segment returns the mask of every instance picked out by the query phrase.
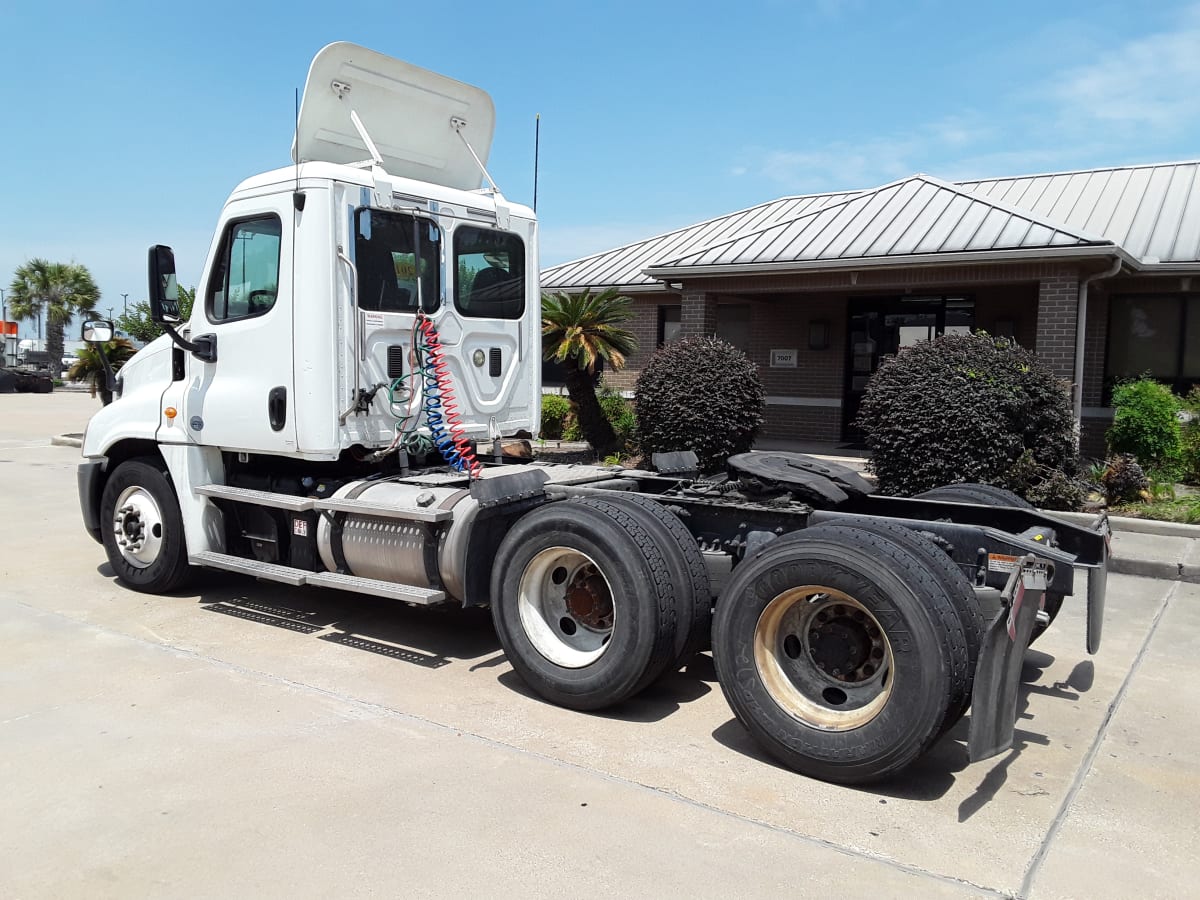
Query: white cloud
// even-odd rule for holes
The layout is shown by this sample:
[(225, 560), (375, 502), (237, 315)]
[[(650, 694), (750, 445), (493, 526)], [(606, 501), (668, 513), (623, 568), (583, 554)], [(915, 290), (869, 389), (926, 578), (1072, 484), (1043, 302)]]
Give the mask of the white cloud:
[(980, 99), (989, 107), (986, 117), (971, 108), (894, 132), (857, 141), (841, 140), (799, 148), (745, 148), (732, 170), (733, 175), (759, 177), (787, 193), (870, 188), (920, 171), (952, 180), (1107, 164), (1123, 164), (1177, 156), (1178, 141), (1200, 122), (1200, 3), (1181, 13), (1173, 29), (1079, 50), (1075, 55), (1090, 62), (1042, 72), (1029, 70), (1036, 83), (1014, 86), (1007, 96)]
[(1199, 5), (1188, 12), (1177, 29), (1136, 39), (1121, 46), (1100, 51), (1093, 63), (1061, 72), (1062, 83), (1053, 96), (1063, 106), (1062, 117), (1067, 122), (1094, 126), (1099, 123), (1171, 133), (1193, 125), (1200, 110), (1200, 9)]
[(818, 147), (800, 150), (751, 150), (746, 154), (754, 159), (738, 167), (767, 179), (786, 191), (856, 190), (892, 181), (918, 171), (940, 174), (940, 168), (933, 164), (950, 148), (957, 152), (964, 152), (984, 144), (993, 134), (993, 129), (971, 112), (958, 116), (936, 121), (905, 131), (857, 142), (841, 140)]

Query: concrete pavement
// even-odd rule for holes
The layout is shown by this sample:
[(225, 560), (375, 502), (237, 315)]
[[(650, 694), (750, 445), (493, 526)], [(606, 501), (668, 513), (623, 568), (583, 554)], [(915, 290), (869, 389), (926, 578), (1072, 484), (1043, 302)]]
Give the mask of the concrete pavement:
[(588, 716), (550, 707), (529, 695), (504, 660), (485, 614), (409, 609), (350, 594), (290, 588), (214, 573), (177, 598), (147, 597), (117, 586), (97, 545), (80, 528), (74, 481), (78, 450), (48, 445), (49, 434), (80, 430), (95, 401), (83, 395), (0, 395), (0, 648), (0, 770), (9, 793), (0, 809), (0, 895), (18, 897), (103, 896), (530, 896), (765, 897), (778, 895), (1105, 897), (1189, 896), (1200, 874), (1195, 810), (1200, 794), (1195, 755), (1200, 586), (1116, 575), (1111, 578), (1105, 644), (1095, 659), (1083, 651), (1083, 605), (1071, 602), (1027, 660), (1017, 749), (1003, 757), (968, 766), (963, 722), (895, 783), (853, 790), (803, 779), (766, 761), (727, 710), (706, 655), (614, 712)]

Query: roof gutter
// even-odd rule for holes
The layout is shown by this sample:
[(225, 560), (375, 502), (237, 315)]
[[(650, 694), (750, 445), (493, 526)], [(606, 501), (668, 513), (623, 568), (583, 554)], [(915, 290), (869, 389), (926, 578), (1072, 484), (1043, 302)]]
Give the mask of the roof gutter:
[(1118, 255), (1108, 270), (1089, 275), (1080, 281), (1078, 291), (1077, 319), (1073, 379), (1073, 393), (1072, 406), (1077, 438), (1081, 428), (1082, 406), (1082, 394), (1084, 370), (1084, 354), (1087, 320), (1088, 289), (1091, 282), (1115, 276), (1122, 269), (1123, 261)]
[(981, 251), (965, 251), (874, 257), (843, 258), (824, 260), (788, 260), (754, 263), (675, 266), (668, 264), (645, 267), (642, 274), (661, 280), (672, 281), (687, 277), (731, 277), (785, 272), (795, 274), (834, 269), (859, 270), (870, 268), (902, 268), (916, 265), (933, 268), (975, 263), (1031, 261), (1036, 262), (1115, 255), (1133, 268), (1140, 268), (1137, 260), (1112, 243)]

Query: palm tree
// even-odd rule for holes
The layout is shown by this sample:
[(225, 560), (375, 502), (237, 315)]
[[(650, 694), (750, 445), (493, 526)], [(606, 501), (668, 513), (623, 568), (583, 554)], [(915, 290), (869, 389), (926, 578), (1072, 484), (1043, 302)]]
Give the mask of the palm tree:
[[(105, 370), (100, 354), (95, 346), (90, 345), (75, 352), (78, 358), (68, 371), (67, 378), (74, 382), (88, 381), (90, 385), (92, 397), (99, 394), (104, 406), (112, 402), (112, 393), (107, 387)], [(120, 369), (136, 351), (131, 342), (123, 337), (104, 343), (104, 351), (114, 372)]]
[(637, 342), (632, 333), (619, 326), (633, 317), (632, 300), (619, 294), (614, 287), (595, 295), (588, 290), (573, 296), (563, 292), (542, 296), (542, 334), (544, 359), (563, 363), (565, 381), (570, 399), (575, 407), (582, 434), (602, 458), (619, 449), (617, 438), (601, 407), (595, 392), (595, 372), (600, 359), (613, 370), (622, 368), (628, 355), (636, 350)]
[[(128, 311), (117, 317), (116, 325), (119, 330), (133, 339), (142, 343), (149, 343), (164, 333), (164, 328), (152, 321), (149, 301), (138, 301), (129, 306)], [(179, 284), (177, 301), (180, 317), (185, 322), (189, 320), (194, 302), (196, 287), (189, 289)]]
[(101, 295), (88, 269), (78, 263), (54, 263), (38, 258), (29, 261), (15, 271), (9, 290), (9, 305), (15, 319), (29, 320), (41, 315), (43, 306), (46, 323), (46, 351), (52, 366), (52, 374), (57, 377), (63, 355), (64, 329), (76, 314), (92, 313)]

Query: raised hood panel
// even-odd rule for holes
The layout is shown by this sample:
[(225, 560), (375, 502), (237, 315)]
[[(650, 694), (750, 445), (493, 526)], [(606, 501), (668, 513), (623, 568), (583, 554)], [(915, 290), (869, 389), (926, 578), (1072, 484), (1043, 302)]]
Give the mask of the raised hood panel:
[(382, 157), (384, 168), (391, 174), (470, 191), (480, 187), (483, 175), (451, 124), (452, 117), (467, 122), (461, 131), (485, 165), (493, 136), (495, 115), (492, 100), (485, 91), (347, 42), (336, 42), (321, 49), (312, 62), (304, 90), (292, 152), (293, 161), (361, 162), (372, 157), (351, 121), (351, 111), (355, 111)]

